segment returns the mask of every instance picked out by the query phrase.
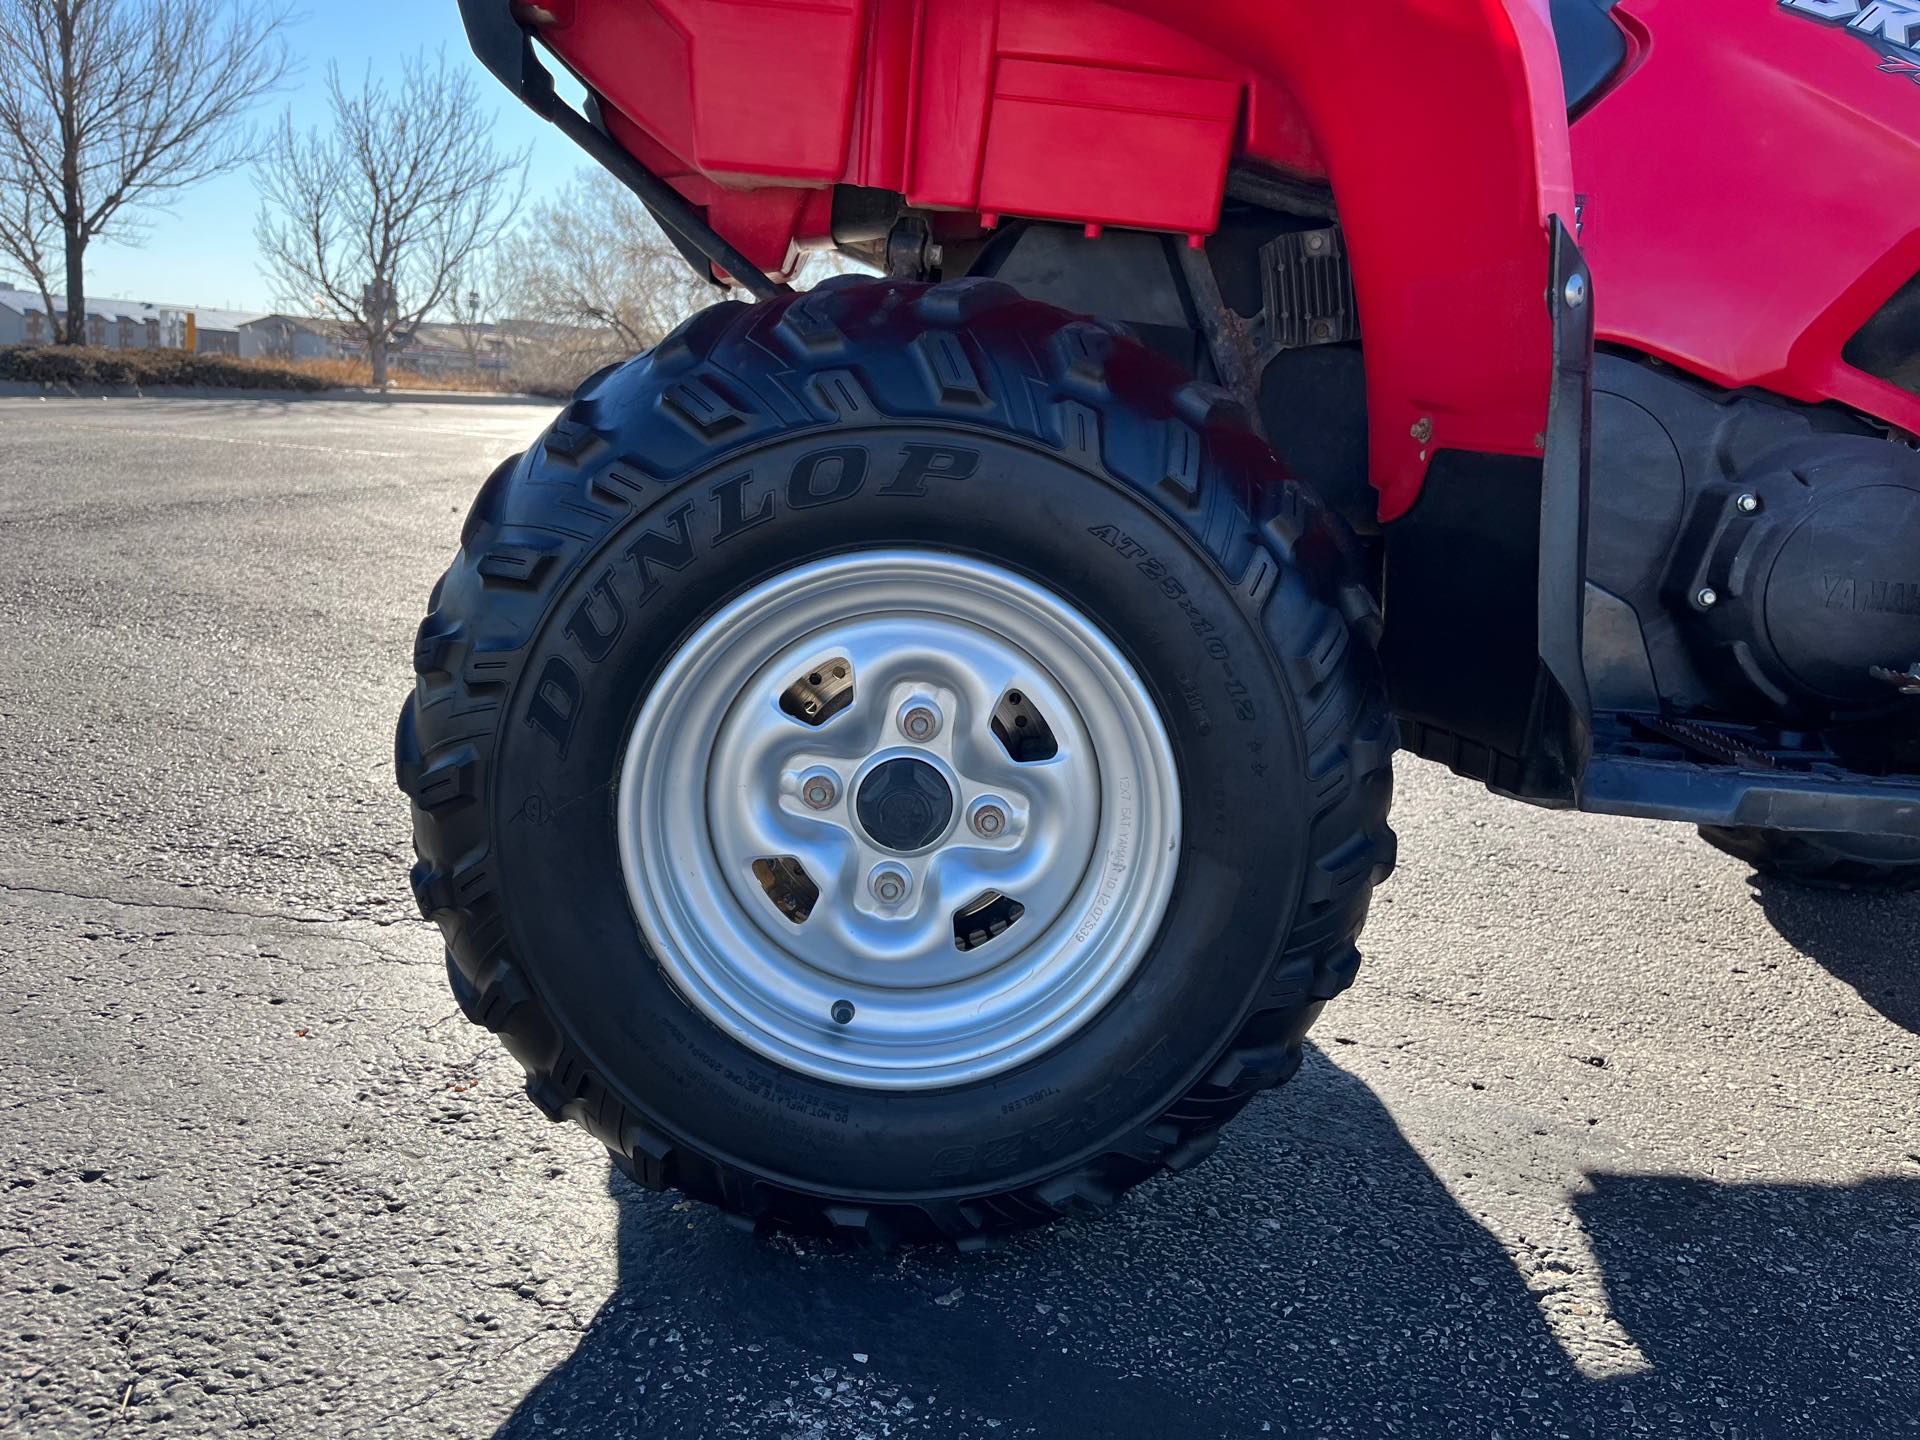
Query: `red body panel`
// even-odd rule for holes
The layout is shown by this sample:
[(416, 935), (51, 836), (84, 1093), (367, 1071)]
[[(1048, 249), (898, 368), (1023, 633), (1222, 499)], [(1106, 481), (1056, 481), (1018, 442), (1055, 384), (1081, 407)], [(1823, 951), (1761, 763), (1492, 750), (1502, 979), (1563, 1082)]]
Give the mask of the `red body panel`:
[(1911, 431), (1920, 431), (1920, 397), (1864, 373), (1842, 359), (1845, 343), (1920, 266), (1920, 88), (1857, 36), (1766, 0), (1737, 5), (1681, 0), (1620, 0), (1638, 52), (1629, 71), (1573, 129), (1576, 182), (1586, 199), (1582, 246), (1595, 274), (1599, 338), (1634, 346), (1721, 385), (1763, 387), (1803, 401), (1835, 400)]
[(1222, 0), (1196, 7), (1181, 0), (1126, 0), (1131, 7), (1177, 16), (1190, 32), (1243, 56), (1293, 98), (1308, 121), (1338, 203), (1352, 261), (1368, 359), (1371, 460), (1383, 520), (1399, 518), (1415, 502), (1431, 456), (1442, 448), (1535, 455), (1543, 446), (1552, 360), (1546, 284), (1551, 268), (1546, 225), (1556, 215), (1570, 221), (1574, 206), (1558, 55), (1543, 0), (1412, 0), (1388, 7)]
[(1552, 362), (1545, 293), (1551, 217), (1572, 221), (1572, 181), (1558, 62), (1543, 0), (1404, 0), (1364, 7), (1310, 0), (615, 0), (570, 0), (542, 37), (603, 97), (614, 136), (707, 211), (716, 228), (771, 271), (788, 267), (794, 247), (826, 238), (829, 183), (901, 190), (912, 204), (959, 212), (955, 223), (992, 226), (1002, 213), (1205, 235), (1217, 220), (1230, 157), (1331, 181), (1346, 227), (1367, 343), (1374, 475), (1389, 520), (1411, 508), (1433, 453), (1445, 447), (1532, 455), (1544, 430)]

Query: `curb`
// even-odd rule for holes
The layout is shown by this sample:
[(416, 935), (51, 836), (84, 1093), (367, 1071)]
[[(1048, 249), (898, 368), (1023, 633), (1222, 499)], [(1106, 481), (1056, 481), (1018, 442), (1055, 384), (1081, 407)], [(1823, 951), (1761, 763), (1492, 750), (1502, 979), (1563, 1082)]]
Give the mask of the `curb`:
[(365, 388), (340, 388), (316, 391), (301, 391), (205, 386), (75, 386), (42, 382), (0, 381), (0, 398), (81, 399), (171, 399), (180, 398), (294, 402), (348, 402), (379, 405), (426, 404), (481, 406), (534, 406), (558, 410), (564, 402), (530, 395), (428, 390), (390, 390), (385, 393)]

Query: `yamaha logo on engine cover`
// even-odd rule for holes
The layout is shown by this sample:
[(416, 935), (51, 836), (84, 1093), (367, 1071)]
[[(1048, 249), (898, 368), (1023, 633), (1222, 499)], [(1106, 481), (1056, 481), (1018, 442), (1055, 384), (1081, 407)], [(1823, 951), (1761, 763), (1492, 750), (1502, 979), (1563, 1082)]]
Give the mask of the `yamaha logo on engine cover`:
[(1907, 76), (1920, 84), (1920, 0), (1778, 0), (1784, 10), (1833, 26), (1842, 26), (1881, 52), (1883, 72)]

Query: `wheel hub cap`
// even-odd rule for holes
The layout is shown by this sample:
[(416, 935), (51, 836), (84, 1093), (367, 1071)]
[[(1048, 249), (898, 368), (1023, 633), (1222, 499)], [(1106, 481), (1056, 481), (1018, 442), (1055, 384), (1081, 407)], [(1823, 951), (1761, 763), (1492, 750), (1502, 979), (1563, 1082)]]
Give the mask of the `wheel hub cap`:
[(1086, 617), (1051, 592), (1007, 570), (935, 551), (866, 551), (802, 565), (737, 598), (703, 624), (670, 660), (635, 722), (621, 778), (617, 829), (633, 911), (666, 975), (692, 1006), (731, 1037), (788, 1068), (831, 1082), (882, 1089), (934, 1088), (993, 1075), (1050, 1051), (1091, 1019), (1125, 985), (1153, 943), (1169, 901), (1180, 853), (1180, 798), (1170, 743), (1158, 712), (1125, 657)]
[(953, 792), (936, 768), (917, 758), (900, 756), (877, 765), (861, 784), (856, 804), (857, 819), (869, 837), (882, 848), (902, 853), (921, 850), (945, 833), (954, 811)]

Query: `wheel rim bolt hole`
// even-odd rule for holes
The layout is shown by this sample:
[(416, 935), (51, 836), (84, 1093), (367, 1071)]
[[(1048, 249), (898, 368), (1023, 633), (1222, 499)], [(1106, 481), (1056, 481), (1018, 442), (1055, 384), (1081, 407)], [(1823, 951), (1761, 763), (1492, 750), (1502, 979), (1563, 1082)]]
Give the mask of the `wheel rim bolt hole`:
[(849, 1001), (843, 999), (835, 1002), (830, 1011), (831, 1017), (835, 1024), (845, 1026), (853, 1020), (856, 1012), (855, 1006)]
[(897, 865), (886, 864), (875, 867), (869, 878), (869, 889), (874, 899), (885, 907), (897, 907), (907, 900), (911, 892), (911, 878), (905, 869)]
[(930, 702), (922, 700), (912, 700), (902, 707), (899, 718), (899, 727), (906, 738), (917, 743), (927, 743), (937, 737), (941, 727), (941, 718), (938, 710)]
[(839, 789), (836, 777), (824, 771), (816, 771), (803, 775), (800, 786), (800, 794), (803, 803), (812, 810), (823, 811), (832, 807), (838, 797)]
[(998, 801), (983, 800), (974, 804), (969, 817), (970, 827), (979, 838), (996, 841), (1005, 837), (1010, 827), (1010, 819), (1006, 808)]

